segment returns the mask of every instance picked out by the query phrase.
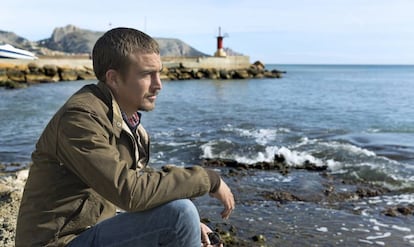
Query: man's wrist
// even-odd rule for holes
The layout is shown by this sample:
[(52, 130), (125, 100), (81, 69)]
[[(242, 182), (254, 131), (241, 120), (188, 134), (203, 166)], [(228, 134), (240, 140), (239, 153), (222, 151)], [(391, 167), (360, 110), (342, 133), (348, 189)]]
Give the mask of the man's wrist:
[(214, 193), (219, 189), (221, 181), (221, 179), (217, 172), (214, 171), (209, 169), (205, 169), (206, 173), (207, 172), (210, 182), (211, 186), (210, 189), (210, 193)]

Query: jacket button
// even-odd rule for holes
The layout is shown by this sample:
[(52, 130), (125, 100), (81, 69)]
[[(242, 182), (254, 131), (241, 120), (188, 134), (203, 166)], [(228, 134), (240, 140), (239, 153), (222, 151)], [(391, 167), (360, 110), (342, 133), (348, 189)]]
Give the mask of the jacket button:
[(119, 126), (119, 129), (122, 125), (121, 122), (117, 122), (116, 124), (118, 128)]

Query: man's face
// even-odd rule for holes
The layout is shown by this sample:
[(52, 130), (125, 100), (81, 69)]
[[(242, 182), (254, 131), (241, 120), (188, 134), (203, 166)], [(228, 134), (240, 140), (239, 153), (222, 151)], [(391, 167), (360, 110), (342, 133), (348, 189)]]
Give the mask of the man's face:
[(112, 83), (110, 86), (115, 97), (122, 110), (129, 116), (138, 110), (145, 111), (150, 111), (154, 109), (157, 95), (162, 88), (162, 84), (160, 78), (160, 73), (162, 66), (160, 55), (153, 53), (144, 53), (138, 52), (131, 55), (132, 62), (127, 72), (123, 77), (117, 74), (116, 79), (116, 84)]

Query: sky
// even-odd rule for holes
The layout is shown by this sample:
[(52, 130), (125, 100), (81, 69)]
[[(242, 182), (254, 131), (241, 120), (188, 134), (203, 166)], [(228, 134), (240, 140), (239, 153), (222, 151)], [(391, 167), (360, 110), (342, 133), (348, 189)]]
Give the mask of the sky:
[(224, 46), (249, 56), (252, 62), (260, 60), (268, 64), (414, 64), (414, 0), (253, 0), (205, 0), (191, 1), (179, 0), (169, 1), (153, 0), (149, 1), (135, 0), (74, 0), (66, 1), (44, 0), (6, 0), (1, 3), (0, 30), (13, 32), (18, 35), (33, 41), (49, 38), (56, 27), (61, 27), (71, 24), (87, 30), (104, 31), (121, 26), (139, 29), (154, 37), (177, 38), (205, 53), (213, 55), (216, 49), (216, 39), (219, 25), (225, 35)]

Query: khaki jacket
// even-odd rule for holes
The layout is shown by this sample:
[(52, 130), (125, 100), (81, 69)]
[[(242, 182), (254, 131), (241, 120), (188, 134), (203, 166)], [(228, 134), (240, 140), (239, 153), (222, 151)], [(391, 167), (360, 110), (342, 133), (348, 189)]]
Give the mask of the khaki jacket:
[(96, 85), (87, 85), (72, 96), (54, 116), (48, 124), (37, 143), (36, 148), (32, 155), (33, 164), (31, 167), (20, 207), (16, 232), (16, 246), (65, 246), (83, 231), (100, 222), (115, 215), (117, 207), (129, 212), (146, 210), (176, 199), (200, 196), (210, 191), (210, 182), (207, 172), (201, 167), (184, 168), (172, 167), (165, 171), (150, 170), (146, 169), (149, 158), (149, 137), (142, 126), (138, 127), (136, 133), (132, 133), (122, 118), (120, 110), (110, 91), (104, 83), (100, 82)]

